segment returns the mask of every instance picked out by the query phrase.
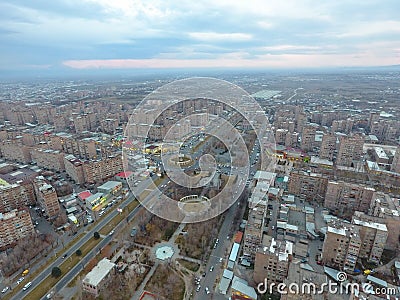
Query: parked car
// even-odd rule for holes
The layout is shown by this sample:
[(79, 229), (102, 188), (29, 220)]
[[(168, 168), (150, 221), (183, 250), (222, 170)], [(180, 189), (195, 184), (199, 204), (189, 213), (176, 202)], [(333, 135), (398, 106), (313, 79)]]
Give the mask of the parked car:
[(10, 288), (9, 286), (5, 286), (7, 287), (3, 288), (2, 293), (6, 293)]

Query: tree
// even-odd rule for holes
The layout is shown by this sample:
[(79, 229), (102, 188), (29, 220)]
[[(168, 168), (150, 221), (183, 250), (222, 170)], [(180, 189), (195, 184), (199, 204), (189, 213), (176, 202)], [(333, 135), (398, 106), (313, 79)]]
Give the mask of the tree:
[(77, 249), (75, 253), (77, 256), (81, 256), (82, 255), (82, 251), (79, 249)]
[(100, 236), (99, 232), (94, 232), (94, 239), (99, 239), (100, 237)]
[(60, 268), (58, 267), (53, 267), (51, 273), (52, 276), (56, 278), (60, 276), (61, 276), (62, 272)]

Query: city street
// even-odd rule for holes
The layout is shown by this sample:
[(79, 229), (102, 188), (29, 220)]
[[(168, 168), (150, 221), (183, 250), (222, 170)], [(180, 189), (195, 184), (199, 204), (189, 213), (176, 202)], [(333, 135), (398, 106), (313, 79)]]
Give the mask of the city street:
[[(225, 215), (225, 219), (222, 225), (218, 235), (219, 242), (216, 248), (211, 250), (211, 254), (208, 261), (205, 266), (203, 264), (201, 273), (205, 271), (206, 276), (201, 278), (200, 284), (201, 288), (199, 292), (194, 291), (194, 299), (200, 300), (211, 299), (228, 299), (223, 295), (219, 294), (217, 290), (219, 281), (221, 276), (222, 276), (223, 268), (225, 268), (232, 244), (232, 223), (234, 219), (235, 213), (236, 208), (237, 210), (237, 205), (233, 204)], [(205, 289), (207, 286), (211, 293), (207, 295)], [(210, 267), (214, 266), (213, 272), (210, 272)], [(222, 258), (222, 263), (219, 263), (220, 258)], [(229, 234), (229, 240), (226, 238)]]
[[(57, 259), (51, 264), (43, 271), (31, 281), (32, 283), (32, 288), (39, 284), (50, 274), (53, 267), (58, 267), (62, 263), (64, 259), (68, 259), (69, 256), (74, 254), (76, 250), (80, 249), (89, 239), (93, 238), (93, 233), (100, 230), (104, 226), (112, 220), (112, 218), (118, 214), (115, 208), (113, 211), (108, 214), (96, 224), (91, 230), (87, 231), (86, 235), (75, 243), (72, 247), (68, 249), (66, 253), (67, 258), (61, 258), (62, 252), (59, 253)], [(24, 298), (26, 293), (26, 292), (21, 290), (10, 299), (15, 299), (15, 300)], [(131, 197), (125, 201), (119, 206), (122, 208), (126, 207), (132, 200), (133, 202), (133, 197)]]

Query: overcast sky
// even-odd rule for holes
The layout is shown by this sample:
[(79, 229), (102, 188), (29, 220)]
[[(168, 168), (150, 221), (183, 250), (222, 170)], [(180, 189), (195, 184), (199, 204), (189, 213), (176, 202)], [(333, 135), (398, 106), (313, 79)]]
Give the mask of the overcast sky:
[(260, 67), (271, 68), (393, 65), (400, 64), (400, 0), (366, 0), (360, 1), (338, 0), (333, 1), (311, 0), (270, 0), (193, 0), (189, 1), (145, 0), (0, 0), (0, 70), (13, 70), (57, 68), (126, 68), (211, 67)]

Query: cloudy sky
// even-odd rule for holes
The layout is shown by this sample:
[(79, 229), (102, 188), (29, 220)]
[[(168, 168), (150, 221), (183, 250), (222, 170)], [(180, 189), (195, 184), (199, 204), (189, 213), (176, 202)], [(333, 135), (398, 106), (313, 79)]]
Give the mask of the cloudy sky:
[(310, 0), (228, 0), (52, 0), (0, 0), (0, 70), (11, 70), (65, 68), (74, 69), (120, 68), (241, 67), (285, 68), (294, 67), (368, 66), (400, 64), (400, 0), (365, 0), (361, 1), (339, 0), (332, 1)]

